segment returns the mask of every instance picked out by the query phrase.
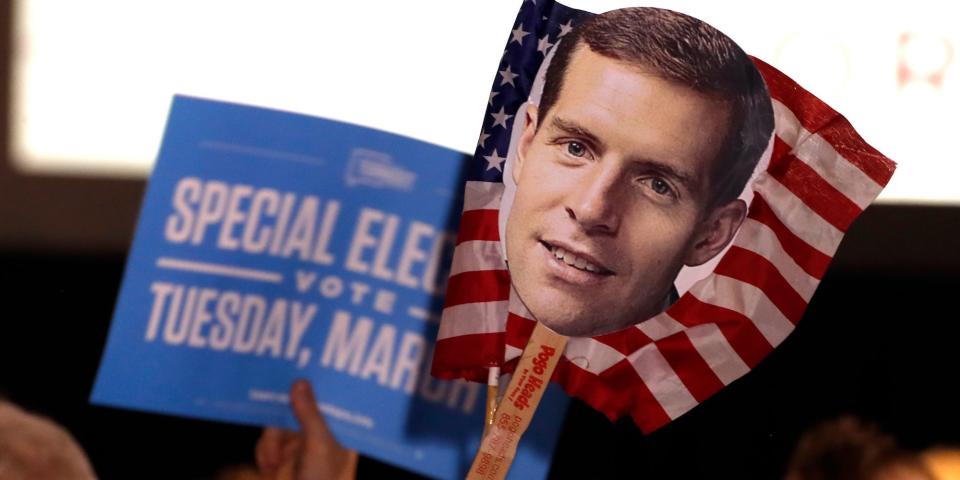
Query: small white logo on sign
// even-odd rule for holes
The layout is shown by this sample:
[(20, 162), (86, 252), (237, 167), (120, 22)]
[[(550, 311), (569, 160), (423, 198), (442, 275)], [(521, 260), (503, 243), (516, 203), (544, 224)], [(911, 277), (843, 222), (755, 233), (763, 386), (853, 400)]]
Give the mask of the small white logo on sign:
[(398, 165), (394, 164), (392, 156), (388, 154), (364, 148), (357, 148), (352, 151), (346, 172), (345, 181), (347, 185), (352, 187), (360, 185), (377, 188), (388, 188), (405, 191), (412, 190), (416, 179), (416, 174)]

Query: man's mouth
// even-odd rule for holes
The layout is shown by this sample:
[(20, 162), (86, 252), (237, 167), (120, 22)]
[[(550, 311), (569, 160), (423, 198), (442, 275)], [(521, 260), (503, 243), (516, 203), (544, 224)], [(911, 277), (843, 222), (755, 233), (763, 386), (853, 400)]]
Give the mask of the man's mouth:
[(562, 247), (551, 244), (547, 242), (541, 242), (557, 260), (564, 263), (569, 266), (579, 270), (599, 275), (611, 275), (613, 272), (606, 268), (585, 257), (585, 255), (575, 253)]

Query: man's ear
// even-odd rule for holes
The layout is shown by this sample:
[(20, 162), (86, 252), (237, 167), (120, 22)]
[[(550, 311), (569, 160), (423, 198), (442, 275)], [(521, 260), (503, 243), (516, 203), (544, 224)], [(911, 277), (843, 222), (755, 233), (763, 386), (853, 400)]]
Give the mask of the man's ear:
[(517, 156), (512, 167), (512, 176), (515, 184), (519, 184), (519, 180), (523, 164), (530, 146), (532, 144), (537, 128), (537, 124), (538, 106), (530, 103), (526, 109), (524, 130), (520, 139), (517, 150)]
[(698, 266), (710, 260), (722, 251), (733, 238), (745, 218), (747, 208), (746, 203), (738, 198), (726, 204), (714, 208), (707, 217), (702, 220), (695, 233), (694, 240), (684, 260), (686, 266)]

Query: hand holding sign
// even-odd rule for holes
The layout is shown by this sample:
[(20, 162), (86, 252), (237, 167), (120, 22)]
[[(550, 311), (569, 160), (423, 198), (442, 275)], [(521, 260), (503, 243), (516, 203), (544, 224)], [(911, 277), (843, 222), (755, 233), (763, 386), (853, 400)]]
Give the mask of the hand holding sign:
[(354, 479), (358, 457), (356, 451), (344, 448), (331, 433), (317, 406), (317, 402), (309, 383), (305, 380), (299, 380), (291, 387), (290, 396), (293, 411), (301, 428), (300, 433), (271, 427), (265, 428), (256, 446), (256, 460), (259, 469), (266, 478), (279, 480), (338, 479)]

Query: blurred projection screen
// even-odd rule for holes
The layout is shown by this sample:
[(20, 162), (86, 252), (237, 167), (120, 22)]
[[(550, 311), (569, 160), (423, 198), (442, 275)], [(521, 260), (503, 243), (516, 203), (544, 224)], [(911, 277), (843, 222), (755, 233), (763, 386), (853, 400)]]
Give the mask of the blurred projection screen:
[[(282, 0), (271, 2), (207, 0), (45, 2), (22, 0), (14, 2), (10, 155), (18, 169), (33, 174), (144, 177), (150, 172), (173, 93), (179, 93), (305, 113), (382, 129), (468, 152), (475, 148), (484, 106), (520, 1), (316, 2)], [(880, 199), (889, 202), (960, 204), (960, 155), (950, 140), (960, 96), (957, 61), (960, 32), (951, 22), (956, 16), (951, 2), (869, 3), (806, 0), (788, 8), (775, 2), (744, 1), (731, 4), (703, 1), (650, 1), (648, 5), (674, 9), (701, 18), (728, 34), (749, 52), (782, 70), (846, 116), (869, 142), (901, 166)], [(562, 3), (596, 12), (637, 4), (621, 1), (577, 0)]]

